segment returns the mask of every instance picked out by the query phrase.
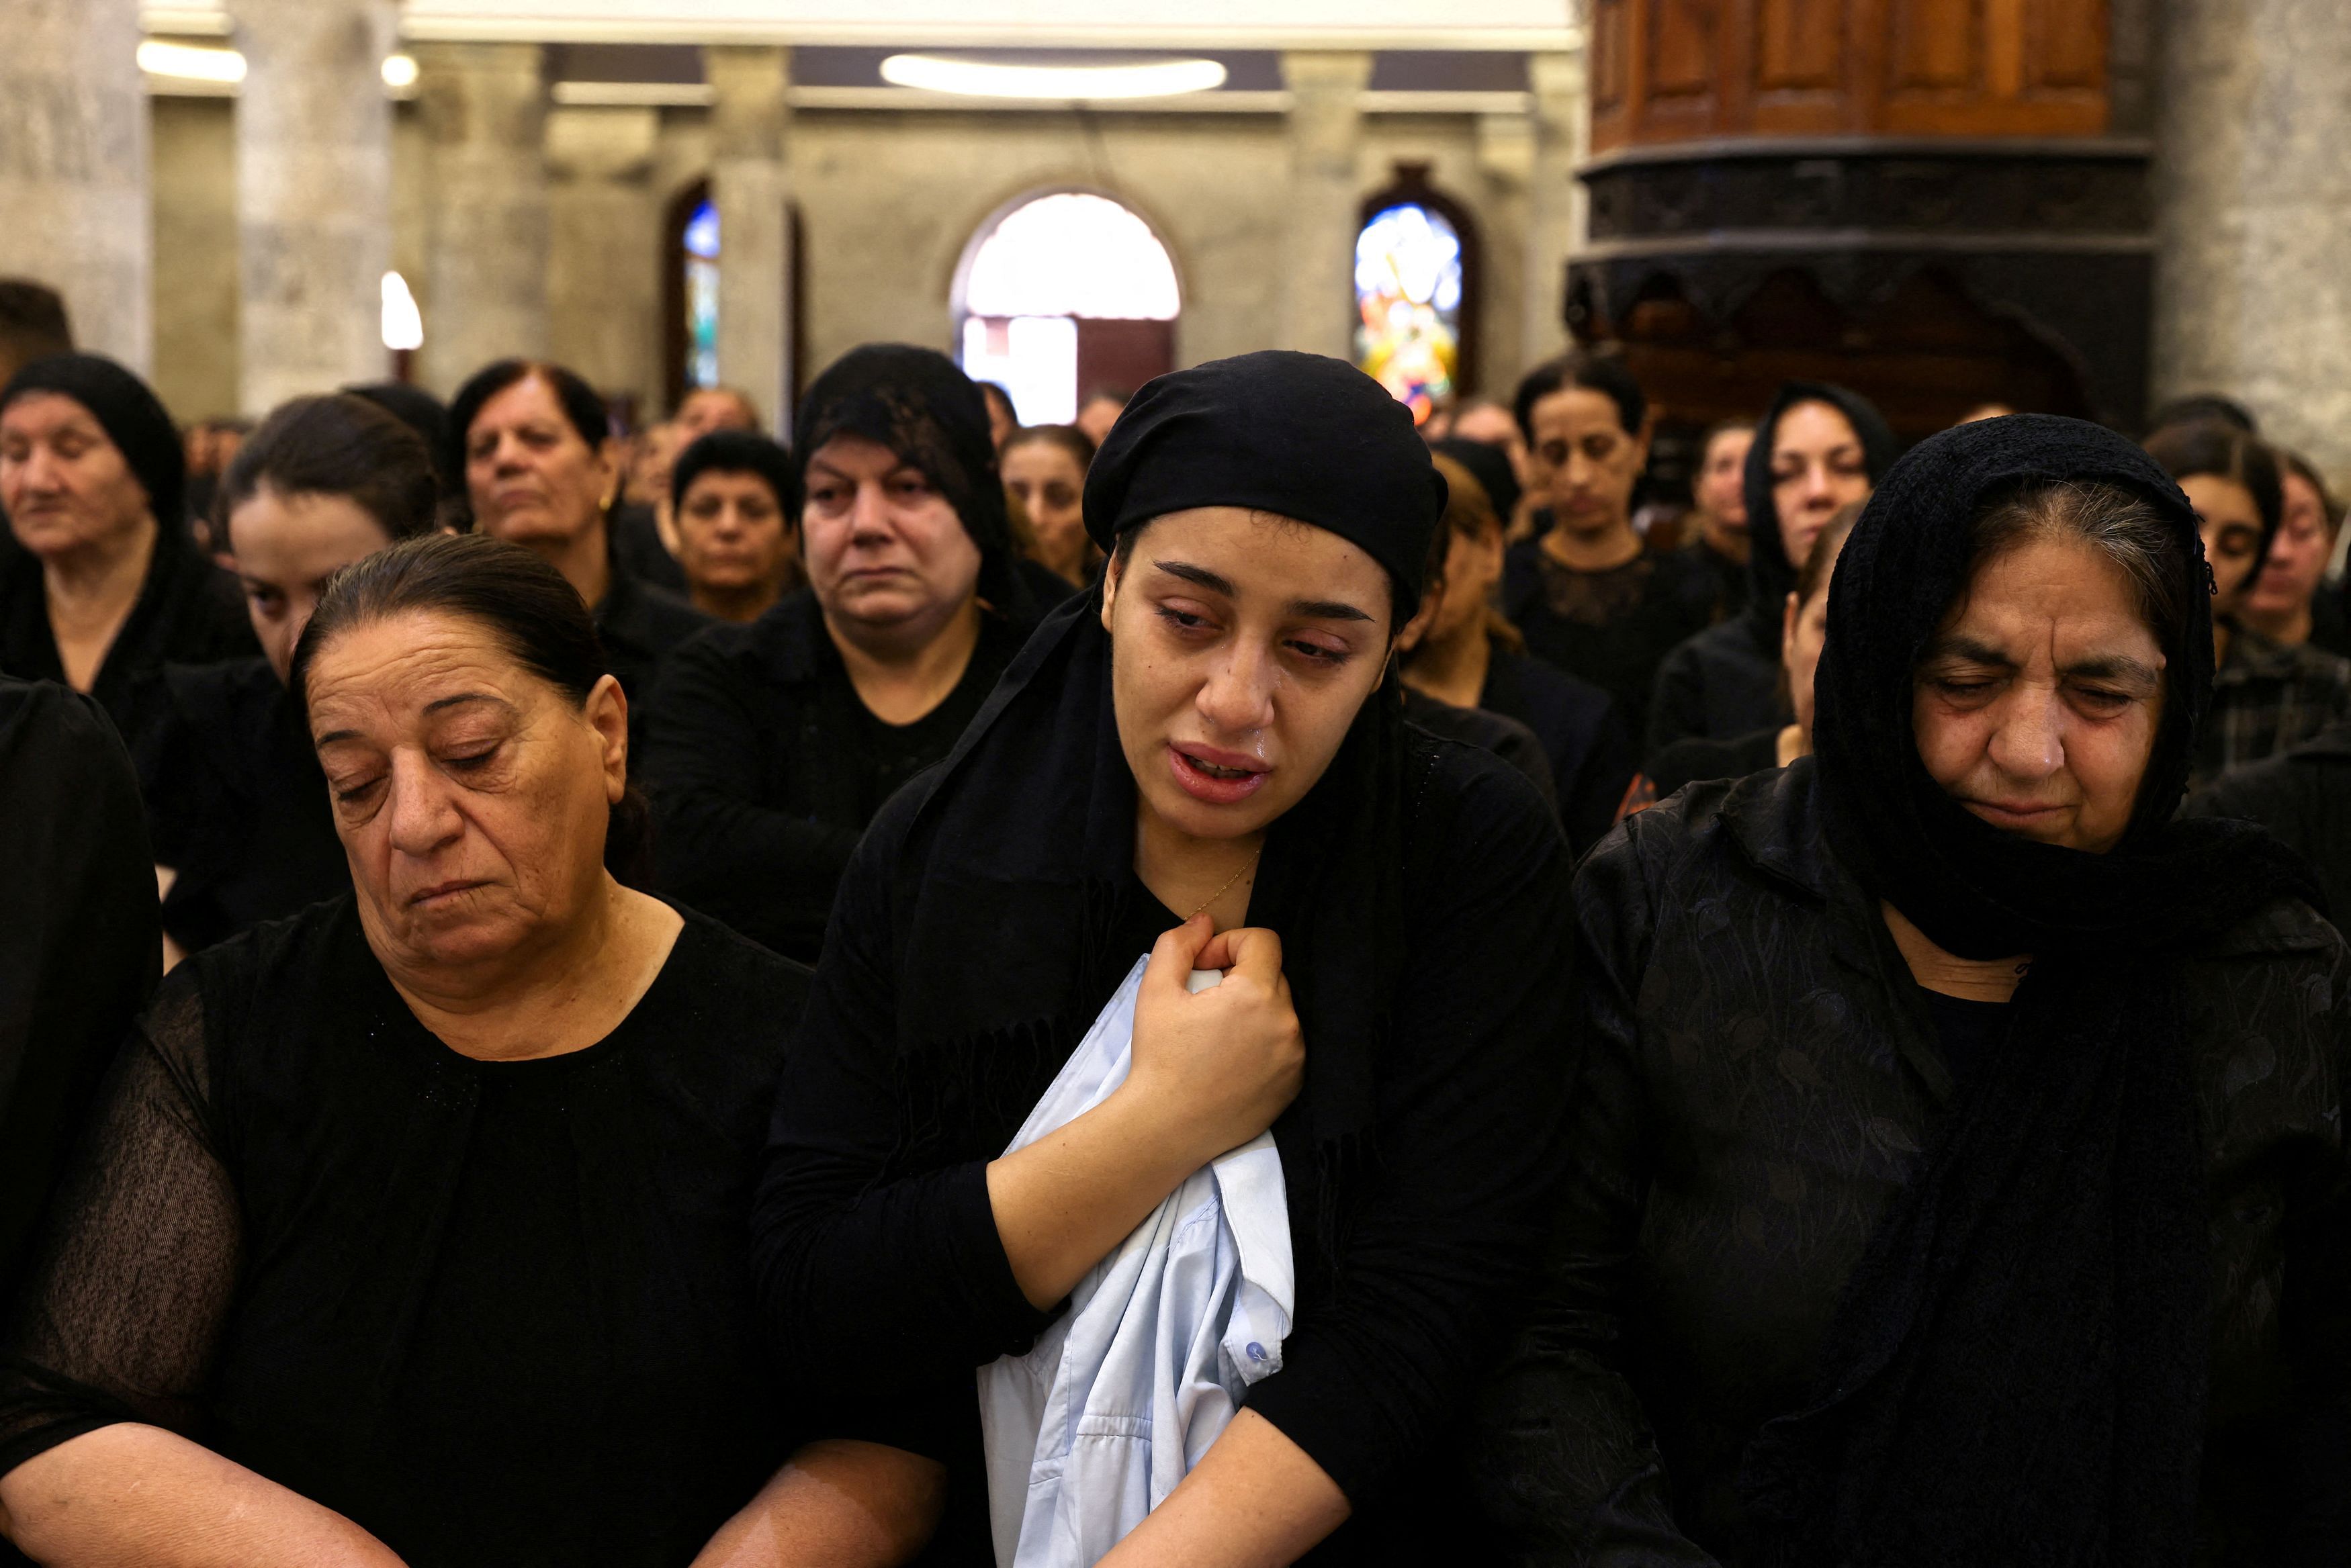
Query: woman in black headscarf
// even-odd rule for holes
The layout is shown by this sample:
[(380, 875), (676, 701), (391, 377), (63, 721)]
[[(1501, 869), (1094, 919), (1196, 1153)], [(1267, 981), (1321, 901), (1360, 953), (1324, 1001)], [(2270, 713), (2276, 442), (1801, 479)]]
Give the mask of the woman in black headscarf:
[(1831, 384), (1795, 381), (1782, 385), (1749, 445), (1744, 483), (1748, 523), (1750, 593), (1744, 612), (1696, 635), (1673, 650), (1659, 667), (1644, 740), (1645, 755), (1654, 758), (1667, 745), (1687, 737), (1727, 741), (1785, 722), (1790, 715), (1780, 686), (1782, 635), (1786, 602), (1813, 539), (1840, 508), (1864, 501), (1895, 457), (1896, 439), (1875, 406), (1856, 393)]
[(1576, 892), (1583, 1063), (1571, 1119), (1573, 1164), (1547, 1298), (1496, 1393), (1489, 1500), (1530, 1562), (1885, 1565), (2341, 1563), (2351, 1532), (2351, 1180), (2342, 1112), (2351, 1062), (2351, 950), (2305, 901), (2303, 873), (2273, 840), (2237, 824), (2172, 821), (2211, 687), (2210, 612), (2193, 512), (2158, 466), (2122, 439), (2080, 421), (2018, 415), (1946, 431), (1893, 466), (1846, 545), (1834, 577), (1812, 757), (1734, 784), (1699, 784), (1636, 818), (1583, 864)]
[(154, 714), (154, 677), (166, 661), (204, 662), (256, 652), (235, 581), (202, 557), (183, 526), (184, 455), (169, 416), (152, 390), (131, 372), (102, 357), (75, 352), (26, 364), (0, 391), (0, 508), (6, 512), (13, 540), (0, 540), (0, 670), (24, 679), (56, 680), (95, 698), (135, 751)]
[[(1394, 639), (1417, 596), (1443, 493), (1407, 416), (1374, 381), (1338, 361), (1269, 351), (1161, 377), (1130, 402), (1088, 478), (1087, 525), (1112, 558), (1103, 582), (1049, 618), (947, 762), (900, 794), (873, 823), (842, 886), (810, 1010), (779, 1095), (754, 1247), (777, 1344), (799, 1375), (841, 1402), (833, 1436), (862, 1442), (875, 1505), (945, 1507), (935, 1560), (987, 1562), (973, 1370), (1028, 1346), (1075, 1284), (1192, 1172), (1270, 1127), (1286, 1185), (1298, 1294), (1281, 1365), (1165, 1502), (1106, 1562), (1290, 1562), (1354, 1514), (1316, 1561), (1440, 1561), (1462, 1547), (1466, 1514), (1432, 1452), (1488, 1349), (1536, 1242), (1564, 1075), (1565, 848), (1536, 791), (1493, 756), (1402, 724)], [(1130, 1077), (1097, 1108), (1015, 1155), (1006, 1145), (1126, 974), (1149, 951)], [(1189, 967), (1228, 969), (1223, 984), (1190, 997), (1180, 981)]]
[(852, 351), (822, 374), (801, 402), (792, 451), (806, 588), (788, 595), (749, 624), (714, 627), (680, 649), (662, 690), (646, 765), (661, 815), (660, 867), (664, 889), (781, 953), (814, 960), (842, 871), (873, 813), (909, 778), (946, 755), (1019, 648), (1036, 616), (1028, 564), (1015, 556), (984, 403), (976, 386), (941, 353), (905, 345), (869, 345)]

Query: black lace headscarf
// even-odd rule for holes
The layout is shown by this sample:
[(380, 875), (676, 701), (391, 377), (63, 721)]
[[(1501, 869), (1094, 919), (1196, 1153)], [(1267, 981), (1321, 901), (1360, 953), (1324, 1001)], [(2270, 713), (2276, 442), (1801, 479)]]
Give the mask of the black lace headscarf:
[[(2196, 1504), (2209, 1347), (2204, 1157), (2179, 962), (2200, 945), (2274, 899), (2318, 897), (2294, 859), (2257, 828), (2216, 821), (2173, 821), (2213, 674), (2209, 591), (2194, 513), (2160, 467), (2122, 437), (2077, 421), (2024, 414), (1969, 424), (1931, 437), (1891, 467), (1845, 545), (1830, 591), (1827, 640), (1816, 680), (1815, 753), (1823, 831), (1838, 862), (1948, 951), (1975, 959), (2032, 955), (1999, 1045), (1961, 1085), (1937, 1138), (1877, 1228), (1839, 1306), (1810, 1407), (1771, 1423), (1750, 1454), (1748, 1480), (1768, 1563), (1949, 1565), (2018, 1563), (2169, 1568), (2188, 1563)], [(2168, 559), (2187, 612), (2165, 635), (2164, 712), (2126, 835), (2105, 855), (2040, 843), (1999, 831), (1959, 806), (1925, 771), (1913, 730), (1913, 670), (1980, 563), (1976, 524), (1991, 507), (2038, 486), (2064, 480), (2115, 486), (2151, 506), (2171, 536)]]
[(1782, 385), (1757, 426), (1743, 470), (1742, 483), (1750, 544), (1749, 565), (1750, 597), (1748, 614), (1777, 661), (1785, 598), (1793, 588), (1802, 563), (1789, 559), (1777, 511), (1771, 458), (1777, 423), (1791, 408), (1804, 402), (1822, 402), (1840, 411), (1852, 426), (1863, 448), (1865, 466), (1873, 486), (1879, 482), (1896, 459), (1896, 437), (1874, 404), (1859, 394), (1830, 383), (1791, 381)]
[(802, 400), (795, 423), (791, 453), (798, 494), (805, 496), (807, 463), (828, 441), (844, 434), (882, 444), (923, 472), (950, 504), (982, 556), (977, 595), (1018, 627), (1036, 620), (1036, 606), (1019, 570), (986, 403), (978, 387), (951, 359), (935, 350), (904, 344), (870, 344), (850, 350), (821, 373)]
[[(1123, 971), (1139, 954), (1099, 952), (1108, 909), (1132, 877), (1136, 795), (1113, 709), (1112, 651), (1099, 586), (1067, 601), (1040, 625), (945, 763), (908, 836), (893, 879), (902, 937), (897, 1035), (910, 1080), (938, 1100), (915, 1113), (915, 1142), (925, 1127), (1026, 1111), (998, 1102), (1032, 1078), (1036, 1062), (1070, 1048), (1103, 998), (1086, 994), (1086, 980)], [(1216, 504), (1259, 509), (1329, 530), (1364, 549), (1386, 569), (1400, 613), (1410, 615), (1446, 493), (1406, 410), (1369, 377), (1337, 359), (1269, 350), (1157, 378), (1130, 401), (1091, 469), (1083, 502), (1088, 533), (1108, 553), (1123, 535), (1173, 512)], [(1403, 951), (1401, 824), (1406, 784), (1400, 689), (1391, 668), (1319, 782), (1268, 830), (1249, 919), (1279, 932), (1301, 1023), (1312, 1045), (1295, 1116), (1319, 1158), (1361, 1146), (1374, 1107), (1373, 1073)]]

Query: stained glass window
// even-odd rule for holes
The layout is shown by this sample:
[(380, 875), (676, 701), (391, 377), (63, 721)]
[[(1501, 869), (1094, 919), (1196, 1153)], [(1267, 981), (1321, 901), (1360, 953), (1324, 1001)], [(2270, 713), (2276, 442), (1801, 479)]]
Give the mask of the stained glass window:
[(1074, 418), (1079, 393), (1080, 320), (1172, 321), (1179, 312), (1178, 281), (1166, 249), (1139, 215), (1110, 198), (1087, 192), (1061, 192), (1037, 196), (1010, 209), (978, 238), (961, 272), (957, 303), (959, 359), (967, 375), (1005, 386), (1023, 423), (1064, 423)]
[(685, 382), (688, 389), (718, 385), (717, 357), (720, 229), (718, 213), (714, 202), (705, 198), (691, 215), (684, 228), (684, 275), (686, 324)]
[(1354, 273), (1358, 311), (1356, 362), (1411, 409), (1416, 423), (1426, 420), (1436, 403), (1452, 393), (1459, 371), (1464, 282), (1463, 245), (1448, 218), (1422, 203), (1406, 202), (1383, 208), (1365, 223), (1357, 239)]

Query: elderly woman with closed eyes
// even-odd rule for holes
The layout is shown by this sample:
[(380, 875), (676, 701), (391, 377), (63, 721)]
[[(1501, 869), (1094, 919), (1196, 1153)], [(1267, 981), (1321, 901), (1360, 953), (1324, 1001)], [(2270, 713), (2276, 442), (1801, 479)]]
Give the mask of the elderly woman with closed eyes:
[(758, 1347), (745, 1244), (754, 1168), (806, 976), (703, 917), (634, 890), (607, 867), (631, 859), (643, 810), (628, 791), (627, 697), (604, 666), (584, 601), (554, 568), (517, 546), (437, 535), (393, 545), (336, 576), (304, 632), (290, 669), (352, 876), (350, 893), (211, 948), (178, 968), (123, 1045), (78, 1168), (66, 1176), (0, 1359), (0, 1530), (43, 1563), (674, 1565), (837, 1560), (839, 1542), (787, 1532), (796, 1417)]

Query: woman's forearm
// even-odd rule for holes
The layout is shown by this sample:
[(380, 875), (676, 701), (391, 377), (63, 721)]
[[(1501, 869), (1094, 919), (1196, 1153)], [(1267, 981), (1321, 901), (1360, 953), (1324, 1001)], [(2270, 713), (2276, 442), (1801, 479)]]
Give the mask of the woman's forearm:
[(105, 1427), (66, 1441), (0, 1476), (0, 1525), (26, 1555), (54, 1568), (402, 1568), (400, 1557), (348, 1519), (160, 1427), (124, 1423)]
[(944, 1493), (945, 1469), (936, 1462), (894, 1448), (866, 1442), (825, 1439), (802, 1448), (742, 1511), (727, 1522), (696, 1557), (692, 1568), (894, 1568), (920, 1551), (935, 1527)]
[(1280, 1568), (1295, 1561), (1344, 1522), (1352, 1509), (1344, 1494), (1315, 1461), (1270, 1422), (1245, 1407), (1195, 1468), (1158, 1508), (1102, 1560), (1101, 1568)]
[(1026, 1300), (1042, 1311), (1059, 1302), (1205, 1161), (1167, 1137), (1165, 1121), (1123, 1087), (1092, 1109), (1033, 1143), (992, 1162), (987, 1171), (990, 1204), (1006, 1257)]

